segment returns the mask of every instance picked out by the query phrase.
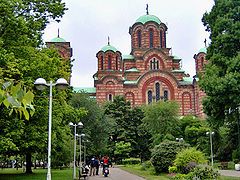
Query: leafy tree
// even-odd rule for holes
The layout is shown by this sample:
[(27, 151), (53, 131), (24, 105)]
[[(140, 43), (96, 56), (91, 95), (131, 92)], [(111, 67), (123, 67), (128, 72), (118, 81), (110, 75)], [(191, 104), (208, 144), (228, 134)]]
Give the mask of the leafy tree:
[(176, 158), (174, 161), (174, 166), (176, 166), (179, 172), (184, 173), (188, 173), (187, 166), (189, 163), (194, 162), (198, 164), (202, 164), (207, 162), (207, 161), (203, 153), (195, 148), (186, 148), (188, 149), (183, 149), (179, 152), (177, 153)]
[(129, 155), (132, 149), (131, 147), (131, 143), (129, 142), (119, 141), (121, 142), (116, 143), (116, 148), (114, 152), (114, 153), (116, 156), (120, 156), (120, 159), (129, 157)]
[(157, 173), (164, 172), (168, 172), (168, 167), (172, 165), (173, 165), (173, 161), (175, 160), (176, 156), (177, 153), (181, 151), (181, 150), (190, 146), (190, 145), (184, 142), (179, 142), (166, 140), (164, 141), (158, 145), (155, 146), (152, 151), (151, 160), (150, 160), (153, 165), (156, 172)]
[(80, 121), (84, 124), (83, 129), (81, 133), (85, 133), (86, 136), (83, 138), (89, 140), (89, 143), (87, 143), (88, 149), (88, 154), (91, 155), (95, 155), (105, 153), (107, 150), (107, 142), (109, 138), (108, 133), (112, 131), (112, 127), (115, 123), (109, 118), (105, 118), (103, 114), (103, 111), (99, 106), (96, 100), (88, 96), (89, 95), (83, 92), (79, 92), (81, 93), (74, 93), (70, 101), (71, 106), (75, 109), (79, 109), (83, 108), (87, 110), (88, 111), (86, 116), (80, 119), (76, 119), (76, 124), (79, 120)]
[(153, 104), (147, 105), (144, 107), (144, 113), (145, 117), (143, 119), (143, 125), (147, 130), (153, 137), (153, 145), (156, 145), (160, 143), (164, 138), (166, 134), (170, 134), (174, 136), (178, 135), (179, 129), (179, 120), (177, 115), (178, 111), (178, 105), (176, 101), (174, 101), (170, 100), (165, 102), (163, 101), (157, 101), (157, 102)]
[[(207, 96), (203, 102), (205, 112), (208, 116), (208, 120), (211, 127), (218, 128), (227, 123), (230, 124), (234, 123), (238, 128), (239, 141), (240, 141), (239, 126), (239, 110), (238, 110), (240, 99), (239, 95), (240, 89), (240, 41), (240, 27), (239, 10), (240, 2), (237, 0), (215, 0), (215, 3), (210, 13), (205, 13), (202, 19), (203, 22), (206, 27), (206, 30), (210, 32), (210, 36), (211, 42), (207, 50), (207, 58), (209, 62), (206, 66), (204, 74), (200, 80), (200, 86), (202, 90), (206, 92)], [(236, 149), (236, 147), (228, 147), (232, 149)], [(235, 145), (236, 143), (237, 138), (235, 136)]]

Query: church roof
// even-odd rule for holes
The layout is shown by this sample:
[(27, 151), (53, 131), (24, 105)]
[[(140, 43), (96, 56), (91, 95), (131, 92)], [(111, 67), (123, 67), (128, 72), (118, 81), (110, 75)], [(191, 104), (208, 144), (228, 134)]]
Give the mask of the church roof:
[(148, 15), (144, 15), (140, 17), (136, 20), (136, 23), (141, 22), (139, 23), (145, 24), (146, 22), (153, 21), (159, 24), (161, 24), (161, 22), (159, 18), (153, 15), (152, 15), (146, 14)]
[(96, 93), (96, 88), (94, 87), (73, 87), (73, 92), (79, 92), (92, 93)]
[(62, 38), (58, 37), (57, 37), (53, 39), (49, 42), (55, 42), (53, 43), (58, 42), (62, 43), (67, 41)]
[(207, 48), (205, 47), (201, 49), (200, 49), (198, 53), (204, 52), (202, 53), (207, 53)]
[(101, 51), (105, 52), (109, 50), (111, 50), (115, 52), (118, 51), (115, 47), (110, 45), (108, 45), (104, 46), (101, 50)]
[(134, 56), (132, 55), (122, 55), (122, 59), (134, 59)]

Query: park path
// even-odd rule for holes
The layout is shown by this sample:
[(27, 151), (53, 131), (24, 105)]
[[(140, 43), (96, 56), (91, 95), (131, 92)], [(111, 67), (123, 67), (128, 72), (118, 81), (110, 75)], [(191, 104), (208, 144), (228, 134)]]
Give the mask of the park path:
[[(90, 176), (86, 179), (89, 180), (104, 180), (102, 179), (111, 180), (146, 180), (143, 178), (138, 176), (125, 171), (119, 168), (115, 167), (116, 168), (110, 168), (110, 173), (108, 177), (104, 177), (101, 172), (102, 172), (102, 169), (100, 167), (100, 175), (98, 176)], [(239, 177), (240, 180), (240, 171), (230, 170), (218, 170), (221, 175), (224, 176)]]
[(238, 177), (239, 177), (240, 180), (240, 171), (230, 170), (218, 170), (221, 175), (224, 176)]
[(125, 171), (119, 168), (115, 167), (116, 168), (108, 168), (110, 169), (110, 173), (108, 177), (104, 177), (102, 174), (102, 168), (99, 169), (100, 173), (100, 175), (96, 176), (90, 176), (86, 179), (89, 180), (99, 180), (103, 179), (108, 180), (146, 180), (143, 178), (138, 176)]

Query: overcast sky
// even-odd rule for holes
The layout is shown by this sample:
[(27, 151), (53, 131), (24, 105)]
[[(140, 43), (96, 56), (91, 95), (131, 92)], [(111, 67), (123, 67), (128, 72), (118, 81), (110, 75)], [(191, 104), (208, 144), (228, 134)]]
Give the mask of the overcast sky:
[(107, 37), (110, 36), (110, 44), (118, 49), (123, 54), (121, 55), (129, 54), (131, 50), (131, 38), (128, 32), (130, 26), (132, 26), (139, 17), (146, 14), (146, 5), (148, 2), (149, 14), (157, 16), (161, 21), (166, 24), (168, 28), (167, 39), (167, 47), (172, 49), (172, 55), (175, 55), (182, 59), (182, 69), (186, 71), (192, 77), (195, 73), (195, 61), (193, 57), (200, 49), (204, 47), (204, 39), (208, 39), (209, 35), (206, 31), (201, 20), (204, 13), (210, 11), (214, 3), (213, 0), (65, 0), (68, 10), (59, 23), (55, 22), (51, 22), (47, 27), (43, 37), (45, 42), (57, 37), (57, 29), (60, 28), (60, 36), (70, 43), (73, 50), (73, 59), (74, 59), (72, 72), (71, 85), (75, 87), (93, 87), (93, 75), (97, 70), (97, 61), (96, 54), (103, 46), (107, 45)]

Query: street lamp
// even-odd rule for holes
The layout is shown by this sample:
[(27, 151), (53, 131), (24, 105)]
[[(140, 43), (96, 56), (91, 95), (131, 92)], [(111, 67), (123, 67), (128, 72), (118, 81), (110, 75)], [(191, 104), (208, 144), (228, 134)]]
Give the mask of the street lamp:
[(179, 142), (184, 140), (182, 139), (184, 138), (176, 138), (176, 141), (180, 141)]
[(82, 142), (84, 142), (84, 165), (86, 165), (86, 143), (90, 142), (87, 140)]
[(80, 158), (79, 163), (80, 161), (79, 169), (81, 169), (81, 159), (82, 161), (81, 154), (81, 137), (84, 137), (86, 135), (84, 134), (80, 134), (82, 135), (77, 135), (79, 138), (79, 144), (80, 154)]
[(210, 137), (211, 150), (211, 154), (212, 168), (214, 166), (213, 157), (213, 149), (212, 136), (213, 135), (216, 133), (212, 132), (206, 132), (206, 135), (209, 135)]
[(57, 83), (53, 83), (51, 80), (49, 84), (47, 84), (45, 79), (43, 78), (39, 78), (35, 80), (34, 84), (38, 90), (44, 90), (47, 86), (50, 87), (49, 98), (49, 113), (48, 136), (48, 163), (47, 180), (51, 180), (51, 169), (50, 171), (51, 165), (51, 135), (52, 117), (52, 87), (55, 86), (59, 89), (61, 90), (65, 90), (66, 89), (68, 85), (67, 81), (63, 78), (59, 78), (56, 82)]
[(74, 154), (73, 169), (73, 179), (76, 179), (76, 136), (78, 136), (78, 134), (76, 134), (76, 128), (77, 126), (81, 127), (84, 125), (82, 124), (84, 123), (80, 122), (77, 124), (73, 124), (71, 121), (69, 124), (70, 127), (74, 126), (75, 127), (74, 130)]

